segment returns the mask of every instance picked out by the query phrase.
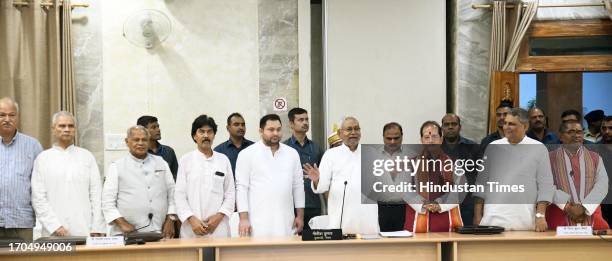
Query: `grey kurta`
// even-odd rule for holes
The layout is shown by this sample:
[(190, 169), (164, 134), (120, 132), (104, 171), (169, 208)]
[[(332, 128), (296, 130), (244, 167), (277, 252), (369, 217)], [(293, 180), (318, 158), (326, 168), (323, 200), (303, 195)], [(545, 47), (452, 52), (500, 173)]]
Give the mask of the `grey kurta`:
[[(554, 191), (553, 181), (548, 152), (546, 148), (542, 143), (525, 136), (519, 144), (511, 145), (506, 138), (492, 142), (487, 148), (485, 155), (486, 159), (485, 170), (477, 176), (476, 184), (485, 186), (485, 192), (474, 193), (474, 196), (482, 198), (485, 202), (482, 219), (480, 225), (502, 226), (509, 230), (533, 230), (535, 226), (535, 213), (536, 203), (541, 201), (552, 202)], [(497, 182), (501, 185), (524, 185), (524, 192), (489, 192), (496, 187), (490, 185), (486, 182)]]
[[(148, 232), (152, 231), (161, 232), (167, 214), (175, 214), (174, 197), (174, 182), (168, 165), (161, 157), (149, 154), (144, 160), (135, 158), (130, 154), (114, 162), (109, 166), (104, 185), (102, 199), (102, 209), (106, 222), (111, 224), (113, 220), (122, 217), (137, 228), (142, 227), (138, 232)], [(112, 225), (111, 235), (122, 233), (118, 226)], [(154, 214), (149, 225), (149, 214)]]

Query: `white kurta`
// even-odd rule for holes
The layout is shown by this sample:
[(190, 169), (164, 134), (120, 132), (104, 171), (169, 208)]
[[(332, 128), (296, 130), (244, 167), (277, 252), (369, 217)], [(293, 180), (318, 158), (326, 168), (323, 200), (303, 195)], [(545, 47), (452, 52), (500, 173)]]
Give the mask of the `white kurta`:
[(488, 181), (499, 181), (503, 183), (510, 180), (512, 184), (523, 184), (527, 187), (525, 192), (515, 193), (501, 193), (497, 192), (475, 193), (473, 194), (485, 200), (482, 219), (479, 225), (498, 226), (503, 227), (507, 230), (533, 230), (535, 226), (536, 203), (540, 201), (552, 202), (554, 191), (553, 180), (548, 151), (542, 143), (526, 136), (518, 145), (530, 145), (521, 147), (509, 145), (507, 138), (494, 141), (489, 145), (501, 144), (508, 147), (496, 148), (491, 146), (487, 147), (487, 154), (492, 150), (496, 152), (503, 151), (504, 157), (499, 159), (504, 162), (490, 163), (485, 166), (485, 172), (478, 174), (477, 183), (483, 185)]
[[(167, 215), (175, 214), (174, 195), (174, 181), (168, 165), (161, 157), (149, 154), (145, 159), (139, 159), (129, 154), (110, 164), (107, 171), (102, 196), (102, 208), (105, 221), (112, 226), (110, 234), (114, 235), (123, 233), (118, 226), (112, 223), (115, 219), (123, 217), (140, 232), (162, 232), (162, 227)], [(149, 214), (154, 215), (149, 220)]]
[(328, 205), (329, 225), (329, 229), (335, 229), (340, 227), (342, 208), (342, 203), (345, 185), (345, 181), (347, 182), (342, 221), (342, 227), (343, 233), (376, 234), (379, 232), (378, 215), (378, 209), (376, 204), (362, 204), (361, 181), (361, 145), (359, 145), (355, 152), (352, 151), (344, 144), (326, 151), (322, 158), (319, 168), (320, 174), (320, 179), (317, 187), (312, 186), (315, 193), (322, 193), (329, 191)]
[(66, 149), (56, 146), (42, 152), (35, 160), (32, 176), (32, 204), (36, 214), (36, 218), (42, 225), (41, 237), (49, 236), (62, 225), (70, 236), (87, 236), (91, 233), (102, 233), (106, 231), (101, 209), (101, 178), (95, 158), (89, 151), (72, 145)]
[(213, 151), (213, 155), (208, 158), (199, 150), (195, 150), (186, 154), (180, 159), (175, 190), (175, 201), (177, 214), (182, 223), (180, 234), (181, 238), (190, 238), (199, 237), (194, 233), (190, 224), (187, 220), (189, 217), (194, 216), (203, 221), (214, 214), (221, 213), (225, 215), (213, 233), (204, 237), (220, 238), (230, 236), (229, 217), (233, 213), (235, 204), (235, 185), (230, 162), (226, 156), (220, 153)]
[(281, 143), (279, 148), (273, 156), (270, 147), (265, 146), (261, 140), (240, 152), (238, 156), (236, 167), (236, 176), (237, 204), (238, 212), (248, 212), (253, 237), (291, 236), (294, 232), (292, 228), (295, 217), (295, 208), (304, 208), (305, 202), (305, 196), (303, 184), (303, 172), (298, 154), (293, 148)]

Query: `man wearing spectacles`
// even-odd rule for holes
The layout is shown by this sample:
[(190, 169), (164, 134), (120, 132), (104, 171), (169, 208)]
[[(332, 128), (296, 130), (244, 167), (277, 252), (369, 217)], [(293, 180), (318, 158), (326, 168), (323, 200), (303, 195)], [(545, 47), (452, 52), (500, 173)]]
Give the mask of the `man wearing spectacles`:
[(343, 233), (356, 234), (378, 234), (379, 230), (378, 219), (378, 209), (376, 204), (361, 204), (361, 145), (359, 144), (361, 136), (361, 129), (358, 120), (353, 117), (347, 117), (343, 120), (339, 133), (344, 145), (328, 150), (323, 156), (320, 167), (312, 166), (305, 166), (304, 170), (312, 181), (312, 188), (314, 193), (322, 194), (329, 191), (328, 206), (328, 211), (329, 219), (328, 228), (333, 229), (341, 228)]
[(33, 235), (33, 228), (35, 223), (34, 212), (31, 203), (31, 176), (35, 159), (42, 151), (42, 147), (37, 140), (18, 131), (19, 109), (17, 102), (10, 98), (7, 97), (0, 99), (0, 135), (1, 139), (0, 152), (0, 238), (5, 237), (18, 237), (31, 242)]
[(560, 136), (563, 146), (549, 153), (554, 183), (556, 188), (553, 200), (553, 204), (548, 207), (546, 217), (549, 228), (554, 230), (558, 226), (569, 226), (584, 225), (591, 226), (595, 229), (609, 229), (608, 223), (603, 219), (600, 206), (608, 191), (608, 178), (605, 167), (599, 154), (583, 146), (583, 136), (584, 132), (581, 123), (572, 119), (562, 123), (559, 129)]
[[(526, 132), (529, 126), (528, 112), (523, 109), (514, 107), (504, 119), (504, 138), (491, 143), (485, 154), (486, 159), (485, 168), (476, 178), (476, 185), (485, 186), (485, 191), (478, 191), (473, 194), (475, 203), (473, 225), (502, 226), (507, 230), (534, 230), (538, 232), (543, 232), (547, 230), (545, 215), (546, 208), (553, 198), (554, 190), (548, 151), (543, 144), (526, 136)], [(524, 189), (514, 192), (505, 193), (493, 187), (493, 183), (510, 184)]]

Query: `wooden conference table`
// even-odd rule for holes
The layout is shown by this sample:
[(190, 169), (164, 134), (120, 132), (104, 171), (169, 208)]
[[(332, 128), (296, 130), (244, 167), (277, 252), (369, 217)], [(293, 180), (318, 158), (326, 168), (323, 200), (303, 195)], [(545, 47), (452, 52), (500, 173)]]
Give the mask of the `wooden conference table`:
[(602, 239), (596, 236), (571, 236), (557, 237), (554, 232), (539, 233), (533, 232), (505, 232), (497, 235), (464, 235), (453, 233), (439, 233), (417, 234), (412, 238), (362, 240), (314, 241), (305, 242), (297, 237), (268, 239), (234, 238), (213, 240), (207, 239), (175, 239), (141, 245), (132, 245), (120, 247), (94, 247), (78, 246), (74, 252), (64, 253), (10, 253), (5, 250), (0, 250), (0, 260), (141, 260), (145, 261), (168, 260), (174, 261), (193, 260), (215, 260), (219, 261), (234, 260), (352, 260), (456, 260), (579, 260), (610, 260), (612, 256), (612, 236), (606, 236)]

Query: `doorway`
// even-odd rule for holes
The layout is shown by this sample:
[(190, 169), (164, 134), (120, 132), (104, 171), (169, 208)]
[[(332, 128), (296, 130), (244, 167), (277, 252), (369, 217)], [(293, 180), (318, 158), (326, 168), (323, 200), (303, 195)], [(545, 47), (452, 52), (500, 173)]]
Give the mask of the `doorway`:
[[(519, 101), (520, 107), (527, 109), (536, 106), (542, 108), (546, 113), (548, 120), (549, 129), (556, 132), (560, 123), (561, 113), (566, 110), (573, 109), (578, 111), (583, 115), (591, 111), (599, 109), (603, 110), (606, 115), (612, 115), (612, 71), (604, 72), (587, 72), (521, 73), (519, 76)], [(582, 124), (586, 126), (586, 121)]]

